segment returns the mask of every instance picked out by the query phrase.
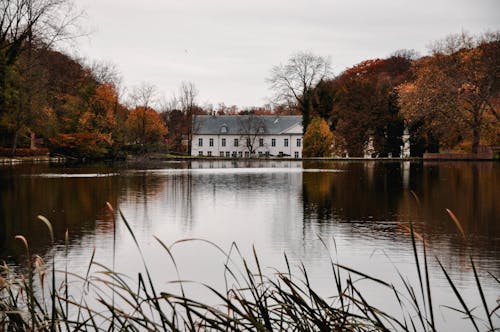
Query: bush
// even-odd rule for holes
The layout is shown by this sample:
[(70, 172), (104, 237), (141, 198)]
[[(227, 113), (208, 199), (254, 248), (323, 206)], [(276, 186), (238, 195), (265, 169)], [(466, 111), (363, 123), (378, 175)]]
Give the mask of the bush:
[[(14, 156), (20, 157), (37, 156), (45, 156), (49, 155), (49, 150), (46, 148), (28, 149), (30, 148), (16, 148)], [(0, 148), (0, 156), (11, 156), (12, 150), (11, 148)]]

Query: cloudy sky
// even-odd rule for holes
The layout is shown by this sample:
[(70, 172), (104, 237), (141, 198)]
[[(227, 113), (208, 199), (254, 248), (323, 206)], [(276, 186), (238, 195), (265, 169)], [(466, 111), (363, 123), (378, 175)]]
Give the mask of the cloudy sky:
[(284, 62), (295, 52), (303, 50), (330, 57), (335, 75), (365, 59), (386, 57), (397, 49), (414, 49), (424, 56), (430, 43), (451, 34), (465, 30), (475, 34), (490, 30), (500, 30), (500, 0), (251, 0), (80, 0), (76, 3), (87, 12), (86, 24), (92, 32), (89, 36), (80, 40), (77, 54), (89, 59), (115, 63), (123, 78), (123, 84), (128, 87), (147, 82), (156, 85), (161, 94), (170, 97), (183, 81), (193, 81), (199, 90), (199, 104), (216, 104), (223, 102), (227, 105), (256, 106), (265, 104), (272, 95), (266, 80), (272, 66)]

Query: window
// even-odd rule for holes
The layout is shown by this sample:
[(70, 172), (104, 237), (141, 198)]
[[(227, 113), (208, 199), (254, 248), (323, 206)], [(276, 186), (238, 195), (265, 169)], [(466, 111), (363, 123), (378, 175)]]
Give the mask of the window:
[(301, 139), (299, 138), (297, 138), (296, 143), (297, 147), (301, 147)]
[(283, 155), (284, 155), (282, 151), (279, 152), (279, 157), (283, 157)]
[(239, 141), (236, 137), (234, 140), (234, 146), (237, 147), (239, 146)]
[(230, 157), (230, 152), (228, 151), (226, 151), (225, 155), (226, 157)]
[(288, 147), (289, 143), (289, 139), (287, 138), (285, 138), (284, 141), (284, 146), (287, 147)]
[(261, 157), (263, 154), (263, 152), (261, 151), (258, 152), (259, 157)]
[(204, 139), (200, 138), (198, 140), (198, 145), (199, 147), (203, 146), (203, 140)]
[(226, 127), (225, 125), (221, 127), (221, 133), (227, 133), (228, 130), (227, 125)]
[(294, 152), (294, 156), (297, 160), (299, 157), (299, 152), (295, 151), (297, 152)]
[(235, 158), (236, 158), (237, 154), (237, 152), (235, 151), (232, 152), (232, 157)]
[(199, 156), (203, 156), (203, 151), (199, 151), (198, 154)]
[(251, 142), (250, 138), (247, 138), (246, 141), (246, 145), (248, 148), (251, 144)]
[(268, 151), (266, 151), (265, 154), (266, 157), (269, 157), (270, 156), (270, 152)]
[(209, 146), (212, 147), (213, 147), (214, 143), (214, 139), (212, 138), (210, 138), (209, 141)]
[(241, 158), (243, 157), (243, 152), (241, 151), (238, 152), (238, 157)]
[(271, 146), (274, 147), (276, 146), (276, 140), (274, 137), (271, 141)]
[(225, 147), (226, 145), (226, 139), (224, 138), (222, 138), (221, 143), (222, 147)]
[(263, 138), (259, 138), (259, 146), (262, 147), (264, 146), (264, 139)]
[(212, 151), (208, 151), (207, 154), (210, 158), (212, 155)]
[(220, 151), (220, 157), (224, 157), (224, 152), (222, 151)]
[(245, 151), (245, 158), (249, 158), (250, 154), (249, 151)]

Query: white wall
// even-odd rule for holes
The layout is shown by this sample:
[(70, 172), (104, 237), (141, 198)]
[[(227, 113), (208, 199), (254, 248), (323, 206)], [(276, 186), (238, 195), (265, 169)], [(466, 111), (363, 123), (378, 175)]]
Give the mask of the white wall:
[[(232, 156), (233, 152), (237, 152), (237, 158), (242, 151), (242, 156), (245, 157), (245, 152), (249, 151), (246, 145), (246, 137), (241, 135), (193, 135), (192, 142), (192, 156), (199, 156), (200, 150), (203, 154), (203, 156), (207, 156), (210, 150), (213, 156), (219, 157), (221, 152), (223, 152), (225, 157), (228, 151), (230, 156)], [(282, 152), (283, 154), (293, 158), (295, 156), (295, 152), (298, 152), (298, 158), (302, 158), (302, 147), (303, 143), (302, 138), (302, 134), (290, 133), (291, 134), (271, 135), (262, 135), (257, 137), (255, 147), (255, 155), (259, 155), (260, 151), (264, 156), (268, 151), (271, 156), (278, 156)], [(259, 138), (264, 140), (262, 148), (258, 145)], [(222, 147), (222, 139), (226, 138), (226, 146)], [(238, 147), (234, 147), (234, 139), (238, 139)], [(272, 147), (272, 139), (276, 139), (276, 146)], [(284, 147), (284, 140), (288, 138), (288, 146)], [(209, 144), (211, 137), (213, 140), (213, 146), (210, 146)], [(199, 146), (199, 139), (202, 138), (202, 146)], [(297, 146), (297, 139), (300, 139), (300, 146)]]

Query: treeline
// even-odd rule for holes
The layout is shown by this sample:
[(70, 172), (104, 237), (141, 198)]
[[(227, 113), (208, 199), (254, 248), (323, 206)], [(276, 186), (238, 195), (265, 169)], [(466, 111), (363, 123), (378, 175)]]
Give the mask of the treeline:
[(310, 154), (362, 156), (369, 142), (373, 143), (376, 156), (398, 156), (401, 152), (403, 130), (409, 130), (412, 156), (445, 149), (477, 151), (480, 145), (500, 145), (499, 107), (500, 32), (488, 33), (476, 37), (463, 33), (435, 43), (429, 56), (421, 57), (410, 51), (399, 51), (387, 58), (364, 61), (333, 77), (329, 60), (306, 52), (296, 53), (286, 63), (273, 67), (268, 82), (276, 94), (275, 104), (241, 110), (234, 106), (200, 106), (197, 101), (198, 91), (193, 83), (185, 82), (170, 100), (160, 100), (155, 86), (145, 83), (130, 89), (126, 97), (117, 72), (110, 64), (89, 64), (56, 50), (54, 41), (74, 36), (66, 21), (58, 21), (56, 13), (65, 17), (73, 17), (62, 9), (70, 0), (18, 0), (0, 2), (0, 144), (3, 154), (14, 155), (19, 148), (47, 147), (51, 153), (82, 158), (122, 158), (129, 153), (143, 153), (155, 151), (189, 154), (192, 117), (197, 114), (302, 114), (304, 129), (317, 117), (313, 130), (333, 132), (305, 135), (319, 138), (320, 142), (304, 142), (304, 147), (313, 147)]
[[(402, 136), (405, 129), (409, 130), (412, 156), (421, 156), (424, 152), (455, 151), (478, 152), (479, 145), (500, 146), (500, 136), (499, 108), (500, 102), (500, 32), (494, 32), (476, 36), (465, 33), (450, 36), (433, 44), (430, 56), (419, 57), (412, 51), (398, 51), (388, 58), (364, 61), (346, 70), (335, 78), (319, 77), (317, 62), (322, 60), (322, 74), (327, 73), (328, 61), (306, 53), (300, 53), (291, 58), (288, 64), (279, 68), (278, 75), (274, 72), (271, 81), (286, 80), (287, 84), (283, 89), (277, 89), (278, 95), (291, 95), (297, 100), (295, 104), (304, 115), (304, 126), (308, 127), (308, 120), (316, 116), (326, 121), (334, 135), (334, 151), (327, 151), (339, 155), (362, 156), (368, 142), (372, 140), (377, 156), (397, 156), (401, 154)], [(317, 79), (317, 83), (299, 92), (294, 86), (306, 87), (305, 83)]]

